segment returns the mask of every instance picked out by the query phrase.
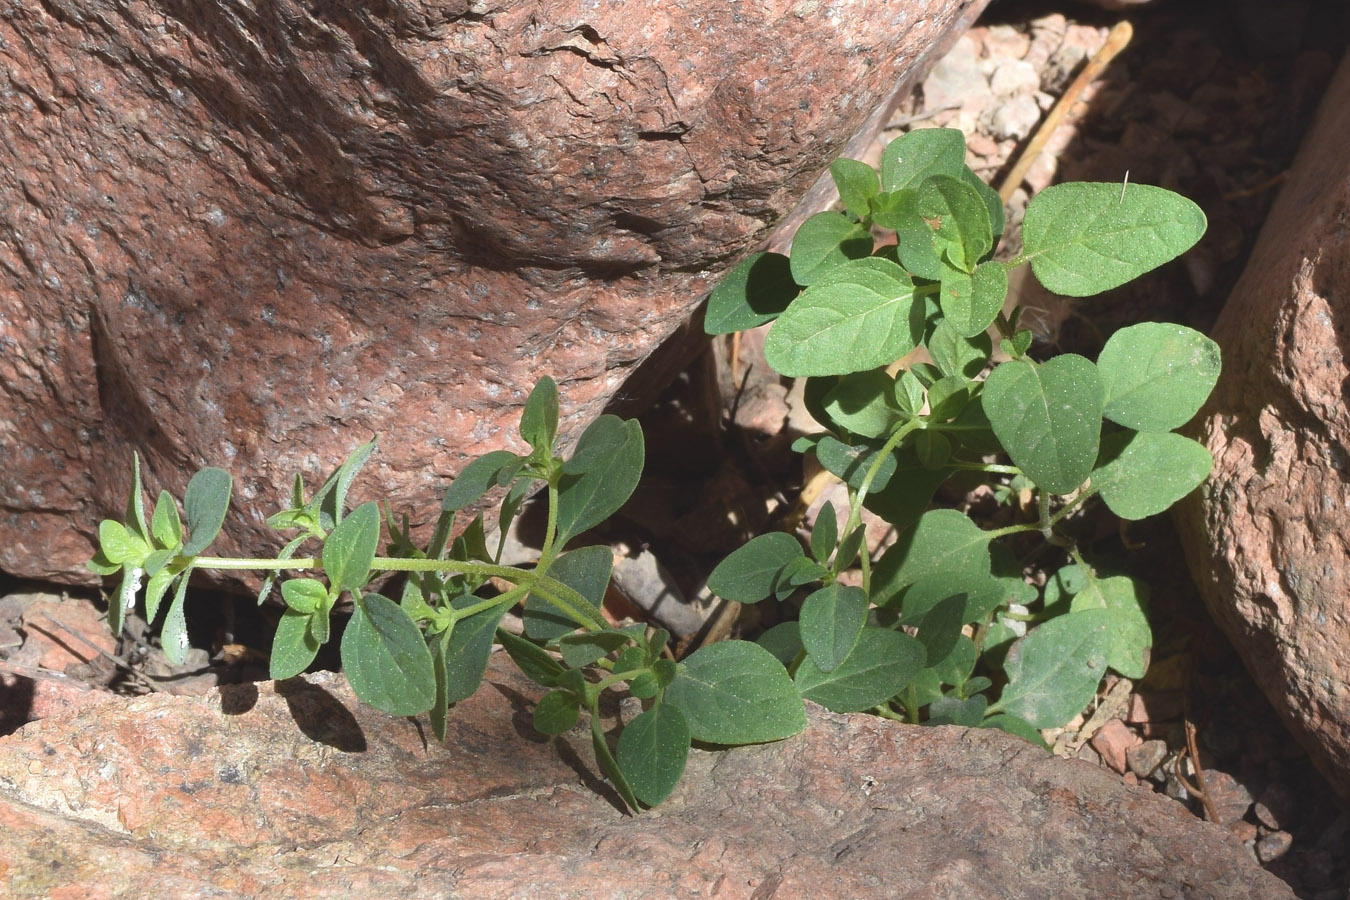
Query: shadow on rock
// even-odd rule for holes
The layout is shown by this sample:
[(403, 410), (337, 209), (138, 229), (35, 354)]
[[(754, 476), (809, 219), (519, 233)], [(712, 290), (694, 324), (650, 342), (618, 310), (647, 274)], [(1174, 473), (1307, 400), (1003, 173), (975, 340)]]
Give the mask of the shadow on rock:
[(290, 713), (303, 733), (312, 740), (332, 747), (343, 752), (358, 753), (367, 751), (367, 743), (363, 732), (351, 712), (326, 689), (309, 683), (298, 677), (275, 682), (275, 692), (286, 700)]

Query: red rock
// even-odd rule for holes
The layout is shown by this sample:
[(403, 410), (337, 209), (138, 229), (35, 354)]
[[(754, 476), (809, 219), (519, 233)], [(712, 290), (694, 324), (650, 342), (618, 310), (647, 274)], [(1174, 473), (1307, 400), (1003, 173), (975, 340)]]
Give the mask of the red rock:
[(865, 716), (838, 716), (811, 706), (809, 730), (792, 740), (716, 753), (694, 750), (684, 781), (666, 805), (636, 818), (620, 813), (609, 790), (594, 779), (588, 728), (551, 740), (523, 738), (521, 721), (540, 692), (496, 656), (483, 689), (452, 712), (448, 743), (425, 743), (426, 724), (382, 715), (356, 702), (340, 676), (224, 688), (210, 699), (185, 697), (112, 698), (87, 712), (36, 722), (0, 742), (0, 888), (12, 897), (88, 896), (91, 884), (109, 896), (186, 896), (310, 898), (415, 895), (422, 897), (612, 896), (618, 884), (629, 898), (717, 897), (947, 897), (1063, 896), (1153, 898), (1181, 891), (1191, 898), (1288, 898), (1294, 895), (1226, 834), (1144, 788), (1131, 788), (1091, 765), (1062, 760), (997, 731), (904, 726)]
[(25, 638), (23, 646), (10, 660), (16, 664), (34, 666), (56, 672), (64, 672), (68, 667), (97, 659), (102, 654), (113, 654), (116, 650), (116, 640), (109, 630), (105, 618), (87, 601), (80, 599), (64, 599), (51, 595), (28, 606), (21, 618)]
[(0, 146), (0, 422), (0, 569), (81, 582), (98, 519), (123, 509), (133, 449), (144, 455), (147, 483), (179, 493), (200, 464), (218, 464), (236, 472), (238, 507), (217, 550), (270, 555), (278, 543), (262, 522), (301, 470), (315, 480), (374, 434), (383, 441), (363, 486), (427, 524), (440, 492), (471, 455), (513, 445), (524, 395), (543, 372), (558, 376), (565, 401), (563, 436), (575, 437), (659, 343), (685, 322), (719, 275), (766, 236), (855, 132), (871, 140), (890, 101), (980, 12), (986, 0), (723, 3), (417, 0), (331, 5), (280, 0), (263, 8), (58, 0), (13, 6), (0, 21), (0, 61), (7, 75), (6, 137)]
[(1091, 739), (1092, 746), (1101, 756), (1103, 760), (1111, 769), (1119, 774), (1124, 774), (1128, 769), (1127, 754), (1130, 749), (1142, 743), (1140, 738), (1118, 719), (1114, 718), (1107, 721), (1103, 726)]
[(1350, 571), (1343, 535), (1350, 531), (1350, 491), (1346, 483), (1350, 422), (1344, 395), (1347, 381), (1345, 296), (1350, 295), (1350, 246), (1346, 224), (1350, 202), (1350, 62), (1343, 62), (1263, 229), (1250, 260), (1213, 332), (1224, 353), (1224, 374), (1196, 429), (1215, 457), (1214, 475), (1178, 511), (1189, 562), (1211, 613), (1235, 645), (1255, 679), (1330, 784), (1345, 797), (1350, 797)]

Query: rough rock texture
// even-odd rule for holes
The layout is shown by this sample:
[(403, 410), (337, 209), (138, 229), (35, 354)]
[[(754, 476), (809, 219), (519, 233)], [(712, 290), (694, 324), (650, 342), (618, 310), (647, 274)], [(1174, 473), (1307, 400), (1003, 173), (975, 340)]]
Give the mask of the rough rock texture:
[(84, 896), (96, 884), (106, 896), (313, 898), (354, 896), (652, 898), (690, 897), (1159, 898), (1282, 898), (1294, 896), (1225, 833), (1147, 789), (1129, 787), (1089, 763), (1057, 759), (999, 731), (898, 726), (873, 717), (833, 715), (813, 705), (808, 730), (792, 740), (720, 753), (694, 751), (683, 783), (667, 804), (636, 819), (622, 815), (610, 790), (595, 780), (587, 727), (549, 743), (530, 730), (529, 717), (535, 689), (498, 654), (482, 690), (452, 712), (448, 744), (427, 743), (426, 724), (385, 716), (358, 703), (339, 675), (226, 688), (209, 698), (114, 698), (86, 712), (33, 722), (0, 742), (0, 885), (7, 897)]
[(1189, 560), (1211, 612), (1237, 647), (1246, 664), (1332, 785), (1350, 798), (1350, 520), (1350, 413), (1347, 409), (1347, 356), (1350, 348), (1350, 159), (1350, 59), (1344, 61), (1262, 232), (1254, 252), (1213, 333), (1224, 353), (1224, 374), (1201, 419), (1203, 438), (1215, 456), (1214, 475), (1180, 512)]
[(122, 506), (133, 449), (146, 457), (148, 482), (179, 493), (196, 467), (217, 463), (242, 476), (237, 495), (248, 511), (228, 524), (223, 550), (267, 551), (275, 545), (262, 524), (298, 469), (320, 476), (363, 440), (383, 437), (372, 485), (422, 517), (466, 456), (510, 444), (524, 392), (546, 371), (562, 381), (570, 436), (602, 409), (634, 367), (693, 310), (714, 280), (778, 221), (848, 137), (979, 12), (986, 0), (671, 2), (586, 3), (581, 0), (391, 0), (376, 4), (57, 0), (4, 5), (0, 33), (0, 347), (0, 568), (16, 574), (88, 580), (80, 567), (99, 517)]

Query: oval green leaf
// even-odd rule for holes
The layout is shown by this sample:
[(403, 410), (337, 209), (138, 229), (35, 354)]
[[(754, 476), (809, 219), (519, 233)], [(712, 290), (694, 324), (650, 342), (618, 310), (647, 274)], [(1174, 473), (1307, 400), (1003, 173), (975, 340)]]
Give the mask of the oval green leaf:
[(283, 615), (275, 633), (270, 656), (270, 677), (274, 680), (283, 680), (299, 674), (311, 665), (321, 645), (311, 634), (309, 626), (311, 616), (288, 609)]
[(708, 577), (707, 585), (710, 590), (725, 599), (747, 604), (757, 603), (777, 591), (782, 573), (787, 565), (804, 556), (801, 546), (794, 536), (781, 532), (771, 532), (754, 538), (734, 551), (719, 563)]
[(448, 512), (458, 511), (478, 501), (487, 491), (496, 486), (499, 472), (506, 467), (519, 462), (520, 456), (505, 450), (499, 450), (490, 452), (472, 460), (463, 468), (447, 490), (442, 501), (442, 510)]
[(705, 334), (716, 335), (751, 329), (777, 318), (800, 292), (800, 286), (793, 280), (788, 257), (777, 253), (761, 252), (753, 254), (734, 268), (710, 294), (704, 318)]
[(184, 509), (187, 522), (189, 540), (184, 544), (181, 553), (186, 556), (196, 555), (205, 550), (218, 534), (229, 506), (232, 486), (232, 479), (229, 473), (220, 468), (208, 467), (197, 472), (190, 480), (184, 496)]
[(1221, 369), (1221, 354), (1218, 344), (1199, 332), (1181, 325), (1162, 323), (1143, 323), (1118, 330), (1102, 349), (1097, 364), (1102, 382), (1105, 417), (1136, 431), (1167, 432), (1179, 427), (1192, 418), (1204, 403), (1217, 382)]
[(1143, 678), (1149, 665), (1152, 636), (1146, 612), (1148, 593), (1147, 584), (1125, 576), (1111, 576), (1104, 578), (1091, 578), (1086, 586), (1073, 597), (1070, 608), (1072, 613), (1090, 609), (1102, 609), (1107, 611), (1111, 622), (1106, 656), (1107, 664), (1125, 677), (1135, 679)]
[(847, 658), (856, 645), (866, 623), (869, 605), (867, 595), (861, 588), (832, 583), (814, 592), (805, 599), (799, 617), (800, 638), (812, 661), (824, 672), (833, 671)]
[(616, 420), (622, 424), (622, 439), (600, 458), (589, 464), (585, 472), (567, 473), (559, 480), (557, 511), (557, 546), (563, 546), (575, 536), (599, 524), (621, 508), (631, 495), (641, 477), (645, 456), (644, 436), (637, 420), (622, 420), (612, 416), (602, 416), (585, 431), (579, 440), (576, 455), (588, 454), (587, 435), (594, 429), (612, 429), (607, 420)]
[(841, 665), (829, 672), (823, 671), (808, 658), (799, 666), (795, 678), (795, 684), (802, 697), (818, 703), (835, 712), (843, 713), (867, 710), (885, 702), (901, 692), (912, 682), (924, 665), (925, 649), (915, 638), (900, 632), (870, 627), (863, 630), (853, 651)]
[(1110, 616), (1104, 609), (1091, 609), (1059, 616), (1046, 622), (1013, 644), (1003, 663), (1009, 680), (999, 700), (989, 711), (1007, 713), (1023, 719), (1038, 729), (1060, 727), (1082, 712), (1092, 700), (1105, 673), (1111, 626)]
[(903, 533), (895, 544), (883, 553), (874, 570), (872, 581), (872, 596), (879, 605), (891, 602), (905, 589), (928, 576), (953, 573), (969, 578), (987, 577), (990, 570), (989, 535), (958, 510), (940, 509), (925, 513), (914, 527)]
[(849, 261), (865, 258), (872, 252), (874, 241), (868, 229), (837, 212), (822, 212), (809, 217), (798, 229), (794, 236), (790, 252), (790, 270), (792, 277), (797, 284), (808, 286), (821, 279), (834, 269)]
[(1078, 489), (1089, 475), (1098, 455), (1102, 416), (1102, 390), (1095, 365), (1081, 356), (1066, 353), (1038, 366), (1027, 360), (1013, 360), (1000, 364), (988, 375), (982, 395), (984, 408), (994, 432), (1015, 464), (1037, 485), (1051, 493), (1066, 494)]
[(646, 805), (654, 806), (664, 801), (678, 784), (684, 772), (691, 741), (690, 727), (682, 712), (668, 703), (658, 703), (642, 713), (625, 726), (617, 743), (616, 760), (634, 794)]
[(1102, 462), (1092, 475), (1092, 482), (1112, 512), (1123, 519), (1136, 520), (1163, 512), (1200, 485), (1211, 473), (1213, 458), (1208, 449), (1194, 440), (1175, 433), (1125, 432), (1113, 435), (1103, 442)]
[(345, 517), (329, 535), (324, 544), (322, 555), (324, 570), (335, 593), (344, 590), (356, 590), (365, 585), (377, 547), (380, 530), (380, 517), (377, 504), (372, 500), (358, 507)]
[(956, 129), (937, 128), (933, 129), (916, 129), (898, 137), (883, 149), (881, 164), (881, 190), (892, 192), (908, 188), (917, 188), (928, 177), (936, 174), (959, 175), (965, 165), (965, 140), (963, 132)]
[(924, 304), (915, 300), (913, 282), (900, 265), (876, 257), (844, 263), (801, 294), (775, 322), (766, 340), (765, 351), (769, 364), (781, 374), (792, 377), (834, 375), (868, 370), (887, 365), (912, 350), (922, 340)]
[(879, 193), (880, 184), (877, 172), (870, 166), (865, 163), (847, 158), (840, 158), (831, 164), (829, 171), (842, 201), (849, 212), (860, 220), (868, 217), (870, 206), (869, 201)]
[(343, 667), (354, 692), (360, 699), (389, 714), (401, 716), (417, 715), (430, 709), (436, 699), (436, 683), (431, 654), (417, 625), (398, 604), (378, 593), (369, 593), (356, 598), (353, 614), (342, 637), (341, 654)]
[(1050, 186), (1034, 197), (1028, 205), (1023, 224), (1024, 253), (1039, 281), (1050, 291), (1067, 296), (1089, 296), (1117, 287), (1179, 256), (1194, 245), (1206, 231), (1207, 223), (1204, 213), (1195, 203), (1177, 194), (1155, 186), (1081, 182)]
[(677, 675), (665, 690), (664, 702), (678, 708), (686, 717), (692, 739), (718, 744), (743, 744), (779, 740), (796, 734), (806, 727), (805, 711), (797, 691), (782, 664), (761, 646), (743, 641), (728, 641), (703, 647), (684, 660)]

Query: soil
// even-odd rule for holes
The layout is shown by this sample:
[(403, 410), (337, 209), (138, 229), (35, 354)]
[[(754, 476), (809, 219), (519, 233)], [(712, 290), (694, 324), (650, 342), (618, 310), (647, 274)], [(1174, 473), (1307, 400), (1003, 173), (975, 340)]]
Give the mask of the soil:
[[(1081, 99), (1013, 199), (1005, 254), (1016, 252), (1018, 219), (1031, 191), (1063, 179), (1160, 184), (1193, 198), (1209, 215), (1210, 233), (1187, 257), (1119, 290), (1069, 306), (1027, 287), (1019, 298), (1037, 335), (1036, 356), (1071, 351), (1093, 357), (1114, 329), (1141, 320), (1173, 321), (1209, 329), (1240, 272), (1350, 33), (1345, 3), (1174, 0), (1130, 5), (1126, 13), (1110, 13), (1082, 3), (995, 1), (947, 62), (901, 109), (877, 145), (911, 127), (951, 126), (967, 132), (971, 165), (998, 187), (1044, 114), (1123, 15), (1133, 23), (1134, 39)], [(1302, 898), (1343, 900), (1350, 885), (1350, 812), (1336, 801), (1203, 610), (1168, 519), (1160, 517), (1119, 530), (1105, 518), (1091, 549), (1094, 562), (1119, 566), (1150, 582), (1155, 640), (1153, 664), (1146, 679), (1113, 691), (1109, 681), (1095, 708), (1059, 736), (1057, 752), (1082, 756), (1176, 798), (1198, 816), (1217, 817)], [(754, 634), (794, 613), (792, 605), (763, 603), (734, 615), (709, 599), (701, 584), (716, 562), (746, 539), (771, 529), (794, 529), (805, 536), (821, 504), (839, 500), (828, 486), (808, 504), (800, 496), (814, 472), (789, 448), (794, 437), (813, 430), (796, 386), (770, 372), (761, 355), (762, 333), (713, 341), (641, 418), (648, 442), (648, 473), (633, 500), (603, 533), (631, 570), (609, 599), (614, 616), (653, 617), (653, 592), (665, 591), (687, 602), (704, 626), (676, 633), (686, 650), (714, 637)], [(60, 588), (0, 583), (0, 732), (12, 731), (34, 712), (4, 677), (53, 669), (85, 690), (204, 692), (219, 683), (266, 679), (266, 655), (279, 610), (201, 589), (190, 593), (188, 615), (195, 652), (187, 666), (169, 667), (148, 624), (134, 616), (121, 643), (104, 645), (76, 609), (107, 609), (96, 596), (58, 596)], [(954, 489), (938, 498), (976, 515), (993, 515), (988, 490)], [(1027, 575), (1042, 580), (1059, 562), (1046, 556)], [(1198, 773), (1186, 750), (1190, 727), (1201, 759)], [(38, 603), (56, 604), (49, 622), (35, 615)], [(885, 523), (876, 523), (870, 542), (887, 540)]]

